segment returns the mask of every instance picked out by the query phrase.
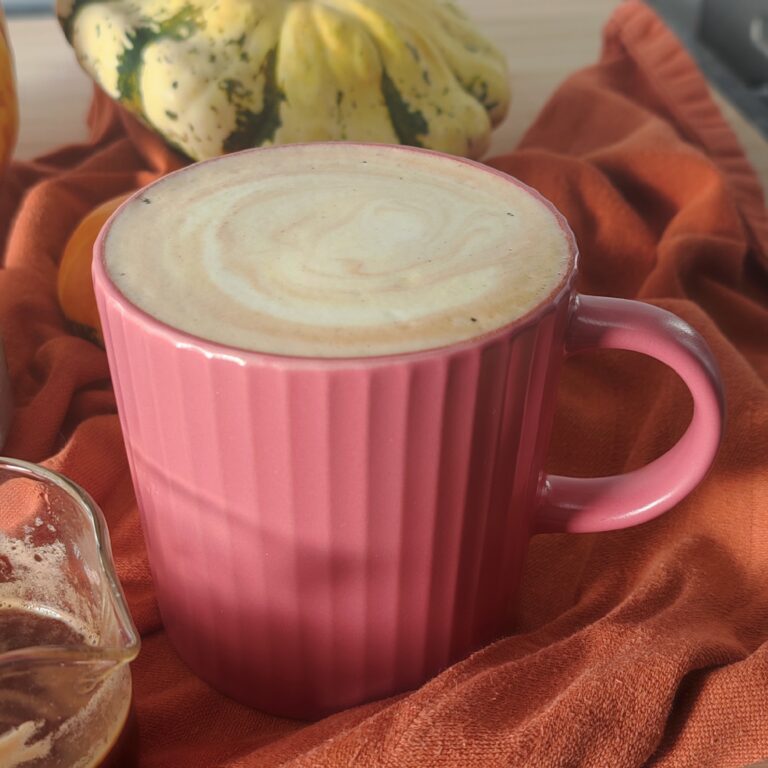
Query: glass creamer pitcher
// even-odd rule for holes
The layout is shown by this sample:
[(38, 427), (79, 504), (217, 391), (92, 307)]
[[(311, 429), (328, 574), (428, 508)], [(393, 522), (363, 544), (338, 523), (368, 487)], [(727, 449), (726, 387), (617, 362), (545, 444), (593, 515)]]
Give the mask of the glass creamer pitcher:
[(100, 510), (84, 491), (65, 478), (49, 470), (20, 461), (0, 457), (0, 765), (4, 768), (90, 768), (127, 765), (132, 745), (128, 743), (134, 737), (126, 727), (131, 710), (131, 677), (128, 663), (138, 654), (139, 640), (114, 570), (106, 525)]

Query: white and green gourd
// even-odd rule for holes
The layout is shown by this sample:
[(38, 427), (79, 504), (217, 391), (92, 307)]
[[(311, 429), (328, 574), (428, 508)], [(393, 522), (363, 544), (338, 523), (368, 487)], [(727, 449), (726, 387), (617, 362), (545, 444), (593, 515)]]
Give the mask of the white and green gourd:
[(193, 161), (247, 148), (298, 142), (343, 140), (407, 144), (474, 158), (482, 156), (489, 145), (492, 128), (504, 119), (509, 105), (509, 80), (504, 58), (451, 0), (86, 0), (55, 0), (59, 21), (83, 68), (108, 95), (131, 111)]

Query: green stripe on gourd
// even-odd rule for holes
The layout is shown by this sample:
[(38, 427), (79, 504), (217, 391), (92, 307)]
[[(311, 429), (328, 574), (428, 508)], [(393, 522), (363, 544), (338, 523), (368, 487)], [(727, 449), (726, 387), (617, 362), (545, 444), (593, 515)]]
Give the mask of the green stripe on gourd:
[(429, 125), (421, 112), (417, 110), (412, 110), (404, 99), (386, 70), (384, 68), (381, 79), (381, 87), (385, 102), (389, 111), (392, 123), (400, 143), (417, 147), (423, 147), (422, 139), (429, 133)]
[(118, 76), (117, 85), (121, 102), (134, 111), (141, 113), (142, 99), (139, 84), (144, 50), (149, 44), (161, 39), (183, 40), (189, 38), (199, 27), (201, 22), (198, 11), (190, 5), (186, 5), (177, 13), (153, 27), (139, 27), (133, 33), (128, 35), (128, 43), (118, 62)]
[(241, 97), (248, 94), (243, 93), (242, 84), (237, 81), (226, 80), (219, 85), (226, 93), (228, 101), (236, 108), (236, 129), (223, 140), (223, 149), (227, 153), (259, 146), (267, 142), (271, 142), (282, 123), (280, 115), (280, 104), (286, 98), (277, 85), (276, 72), (277, 49), (272, 49), (267, 55), (262, 66), (265, 77), (265, 83), (263, 93), (263, 109), (257, 113), (241, 105)]

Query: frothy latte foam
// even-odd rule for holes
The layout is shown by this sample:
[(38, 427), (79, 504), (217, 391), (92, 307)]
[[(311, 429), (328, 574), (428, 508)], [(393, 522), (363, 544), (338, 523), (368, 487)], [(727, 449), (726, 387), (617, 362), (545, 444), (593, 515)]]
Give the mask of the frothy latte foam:
[(558, 285), (570, 262), (569, 242), (553, 213), (539, 200), (512, 182), (459, 160), (401, 149), (343, 144), (315, 144), (241, 153), (187, 168), (150, 186), (114, 219), (105, 240), (105, 263), (112, 280), (127, 298), (160, 321), (204, 339), (259, 352), (312, 357), (365, 357), (440, 347), (502, 327), (533, 308)]

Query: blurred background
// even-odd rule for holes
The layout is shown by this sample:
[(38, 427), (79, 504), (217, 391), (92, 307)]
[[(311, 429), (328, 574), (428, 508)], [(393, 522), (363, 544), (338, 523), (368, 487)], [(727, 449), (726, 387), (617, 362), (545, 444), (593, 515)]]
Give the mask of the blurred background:
[(764, 137), (768, 138), (768, 0), (647, 0), (663, 16), (694, 56), (712, 84), (723, 94), (751, 121)]
[[(600, 52), (600, 29), (621, 0), (457, 0), (482, 29), (507, 55), (512, 77), (513, 99), (509, 118), (496, 132), (490, 153), (510, 151), (558, 83), (571, 72), (594, 61)], [(715, 96), (768, 189), (768, 0), (645, 0), (663, 16), (695, 58), (712, 87)], [(81, 139), (85, 134), (83, 119), (91, 92), (90, 82), (79, 70), (53, 16), (53, 0), (4, 0), (16, 59), (22, 126), (17, 156), (31, 157), (59, 143)], [(51, 124), (51, 114), (56, 114), (55, 126)]]

